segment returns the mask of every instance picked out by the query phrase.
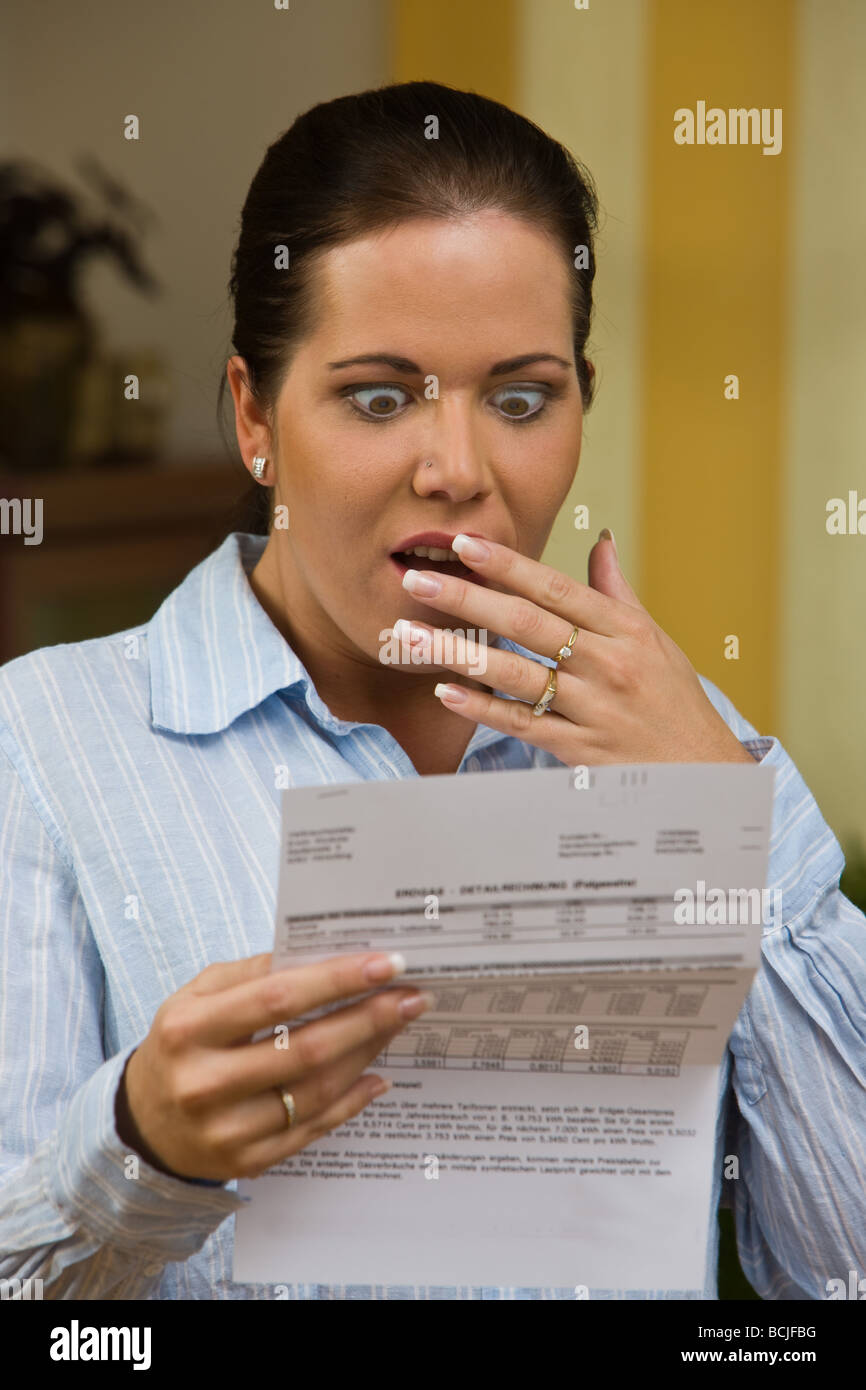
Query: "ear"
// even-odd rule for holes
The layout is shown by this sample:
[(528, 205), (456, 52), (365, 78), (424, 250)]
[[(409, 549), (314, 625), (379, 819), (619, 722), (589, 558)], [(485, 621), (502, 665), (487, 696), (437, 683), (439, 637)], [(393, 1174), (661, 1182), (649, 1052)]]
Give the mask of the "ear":
[(270, 446), (270, 432), (267, 421), (254, 398), (248, 384), (246, 363), (241, 356), (235, 355), (228, 360), (226, 370), (235, 408), (236, 435), (241, 456), (245, 461), (257, 455), (267, 456), (272, 453)]

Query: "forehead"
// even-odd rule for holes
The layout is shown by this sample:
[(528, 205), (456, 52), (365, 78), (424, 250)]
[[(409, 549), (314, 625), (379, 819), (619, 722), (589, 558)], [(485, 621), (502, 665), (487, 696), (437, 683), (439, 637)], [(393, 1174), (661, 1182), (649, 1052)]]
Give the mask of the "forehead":
[(435, 343), (442, 333), (506, 343), (503, 352), (547, 348), (569, 349), (571, 336), (570, 268), (563, 251), (546, 231), (505, 213), (489, 211), (455, 219), (415, 218), (328, 250), (317, 263), (315, 276), (321, 299), (315, 339), (322, 348), (361, 334), (367, 351), (374, 337), (378, 345), (405, 346), (407, 331), (417, 340)]

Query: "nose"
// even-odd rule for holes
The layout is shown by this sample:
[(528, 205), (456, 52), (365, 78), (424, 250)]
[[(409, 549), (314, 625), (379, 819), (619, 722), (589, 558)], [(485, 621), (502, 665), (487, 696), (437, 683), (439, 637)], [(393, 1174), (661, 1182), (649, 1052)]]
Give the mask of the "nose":
[[(455, 503), (465, 502), (487, 494), (491, 489), (482, 429), (474, 416), (474, 407), (468, 398), (454, 394), (431, 403), (435, 418), (431, 428), (425, 433), (413, 480), (413, 487), (417, 495), (425, 497), (440, 495)], [(432, 467), (426, 467), (427, 459), (432, 461)]]

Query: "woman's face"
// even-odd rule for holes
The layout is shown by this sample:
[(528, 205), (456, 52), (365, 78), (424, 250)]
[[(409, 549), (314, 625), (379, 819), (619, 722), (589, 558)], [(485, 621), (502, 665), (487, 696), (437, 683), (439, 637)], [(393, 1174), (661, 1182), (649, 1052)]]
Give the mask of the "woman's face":
[(461, 565), (393, 555), (421, 532), (441, 532), (449, 540), (461, 530), (479, 534), (538, 559), (579, 464), (583, 408), (573, 354), (568, 268), (561, 252), (546, 236), (504, 213), (488, 212), (457, 220), (417, 219), (329, 251), (317, 267), (317, 326), (299, 347), (284, 378), (277, 404), (278, 449), (275, 502), (288, 505), (289, 527), (273, 532), (282, 582), (293, 597), (289, 621), (301, 621), (306, 635), (377, 662), (385, 643), (379, 635), (402, 616), (455, 629), (465, 624), (417, 602), (400, 584), (405, 567), (440, 569), (470, 575)]

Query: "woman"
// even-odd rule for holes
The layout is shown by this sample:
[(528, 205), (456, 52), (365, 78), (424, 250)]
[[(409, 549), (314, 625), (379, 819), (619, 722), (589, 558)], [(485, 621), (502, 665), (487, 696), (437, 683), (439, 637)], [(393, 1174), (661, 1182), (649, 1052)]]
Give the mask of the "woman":
[[(415, 990), (388, 988), (295, 1029), (290, 1051), (250, 1040), (258, 1031), (397, 979), (404, 963), (376, 952), (269, 974), (281, 786), (546, 766), (645, 761), (767, 761), (778, 768), (769, 886), (783, 889), (785, 925), (766, 933), (762, 970), (734, 1031), (723, 1071), (715, 1195), (719, 1196), (724, 1154), (738, 1156), (739, 1180), (728, 1182), (747, 1274), (764, 1297), (813, 1297), (854, 1258), (863, 1151), (862, 975), (866, 922), (837, 890), (843, 856), (791, 761), (775, 739), (761, 738), (650, 618), (621, 572), (609, 532), (592, 547), (586, 586), (539, 563), (546, 540), (575, 474), (594, 370), (585, 355), (591, 317), (597, 203), (589, 176), (546, 134), (500, 104), (431, 83), (406, 83), (315, 106), (269, 149), (248, 193), (232, 270), (236, 351), (226, 366), (242, 460), (271, 498), (269, 535), (234, 533), (188, 576), (142, 629), (31, 653), (0, 672), (0, 715), (4, 971), (0, 1276), (39, 1277), (53, 1298), (260, 1298), (273, 1289), (231, 1283), (233, 1188), (357, 1115), (384, 1087), (365, 1069), (429, 1002)], [(476, 636), (451, 659), (384, 656), (396, 625), (433, 637), (445, 627)], [(537, 1290), (453, 1290), (440, 1297), (537, 1295)], [(705, 1296), (714, 1298), (715, 1234), (711, 1233)], [(330, 1297), (346, 1291), (299, 1285), (293, 1297)]]

